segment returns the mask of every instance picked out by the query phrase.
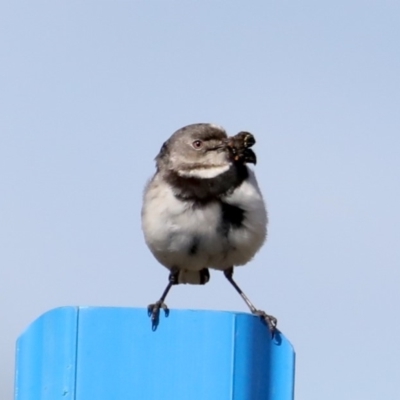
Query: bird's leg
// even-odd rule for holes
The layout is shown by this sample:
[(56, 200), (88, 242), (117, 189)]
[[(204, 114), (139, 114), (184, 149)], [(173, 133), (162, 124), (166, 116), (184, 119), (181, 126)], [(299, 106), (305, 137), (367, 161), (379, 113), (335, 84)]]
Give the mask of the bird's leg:
[(169, 314), (169, 310), (167, 306), (164, 302), (172, 286), (178, 284), (178, 280), (179, 270), (175, 268), (172, 268), (169, 277), (169, 282), (162, 294), (159, 300), (155, 303), (148, 305), (148, 314), (151, 318), (153, 331), (155, 330), (159, 323), (159, 319), (160, 309), (163, 309), (166, 316), (170, 315)]
[(264, 319), (268, 326), (272, 334), (273, 334), (276, 328), (277, 324), (277, 319), (271, 315), (265, 313), (264, 311), (256, 309), (255, 307), (237, 284), (233, 279), (233, 266), (231, 268), (224, 270), (224, 274), (227, 279), (243, 299), (249, 308), (252, 314), (259, 316)]

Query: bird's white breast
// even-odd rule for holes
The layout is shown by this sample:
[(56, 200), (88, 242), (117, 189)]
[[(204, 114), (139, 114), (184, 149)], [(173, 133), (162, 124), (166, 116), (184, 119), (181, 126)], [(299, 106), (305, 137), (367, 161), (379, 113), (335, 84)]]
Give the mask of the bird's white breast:
[[(158, 176), (151, 181), (146, 190), (142, 212), (142, 225), (146, 241), (150, 249), (159, 262), (169, 268), (176, 267), (189, 270), (198, 270), (209, 267), (222, 270), (237, 265), (243, 265), (249, 261), (259, 249), (265, 240), (266, 232), (267, 217), (263, 200), (253, 173), (249, 169), (249, 177), (231, 194), (222, 198), (223, 202), (240, 208), (245, 211), (242, 227), (230, 229), (227, 234), (221, 233), (221, 206), (219, 202), (210, 202), (205, 205), (193, 206), (192, 202), (180, 200), (174, 196), (172, 188)], [(196, 250), (191, 253), (190, 249)]]

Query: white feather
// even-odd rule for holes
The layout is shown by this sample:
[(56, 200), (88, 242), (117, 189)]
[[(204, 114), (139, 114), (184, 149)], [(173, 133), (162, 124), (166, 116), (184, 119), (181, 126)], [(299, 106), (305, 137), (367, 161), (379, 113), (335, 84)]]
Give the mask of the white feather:
[(225, 164), (223, 165), (204, 168), (196, 168), (188, 170), (180, 171), (178, 171), (178, 174), (183, 177), (192, 177), (202, 179), (209, 179), (214, 178), (223, 173), (229, 170), (230, 166), (229, 164)]

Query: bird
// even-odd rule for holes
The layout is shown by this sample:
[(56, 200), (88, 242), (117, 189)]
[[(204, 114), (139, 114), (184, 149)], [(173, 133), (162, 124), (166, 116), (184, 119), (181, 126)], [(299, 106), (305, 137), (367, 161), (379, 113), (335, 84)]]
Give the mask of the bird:
[(153, 330), (157, 329), (161, 308), (167, 316), (169, 312), (165, 300), (171, 288), (179, 284), (190, 284), (205, 285), (210, 279), (210, 269), (221, 271), (229, 282), (244, 300), (251, 312), (264, 320), (273, 334), (277, 325), (277, 318), (255, 307), (233, 278), (234, 267), (246, 265), (255, 255), (266, 241), (268, 217), (265, 203), (254, 172), (247, 164), (256, 164), (256, 155), (251, 148), (255, 143), (255, 138), (250, 132), (242, 131), (230, 138), (223, 127), (210, 123), (196, 123), (185, 126), (173, 133), (171, 137), (164, 142), (156, 158), (156, 171), (145, 187), (141, 215), (142, 228), (146, 244), (158, 262), (169, 270), (168, 283), (159, 300), (148, 306), (148, 313), (151, 318)]

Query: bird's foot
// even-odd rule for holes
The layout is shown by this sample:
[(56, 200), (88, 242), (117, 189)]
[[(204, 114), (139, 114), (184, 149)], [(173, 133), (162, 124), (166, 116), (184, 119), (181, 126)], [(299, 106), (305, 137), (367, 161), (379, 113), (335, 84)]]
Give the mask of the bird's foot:
[(252, 312), (253, 314), (258, 316), (262, 318), (266, 323), (267, 324), (272, 335), (273, 337), (276, 330), (277, 324), (277, 319), (271, 315), (268, 314), (261, 310), (256, 310)]
[(160, 308), (161, 309), (163, 309), (166, 317), (169, 315), (169, 310), (167, 306), (163, 301), (160, 300), (156, 302), (156, 303), (148, 305), (148, 315), (151, 317), (152, 327), (154, 331), (157, 327), (159, 323)]

